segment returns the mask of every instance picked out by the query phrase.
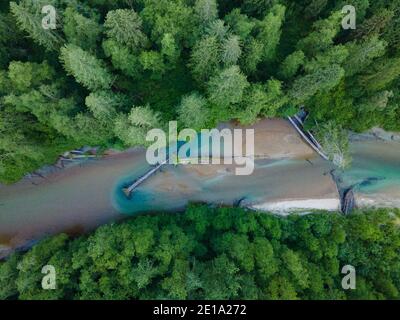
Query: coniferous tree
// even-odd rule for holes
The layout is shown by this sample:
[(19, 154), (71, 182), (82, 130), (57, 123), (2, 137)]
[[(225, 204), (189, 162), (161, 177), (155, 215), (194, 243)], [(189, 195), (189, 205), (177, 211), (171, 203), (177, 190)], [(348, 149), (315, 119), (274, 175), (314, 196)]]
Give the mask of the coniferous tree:
[(184, 128), (191, 128), (197, 130), (205, 129), (207, 124), (208, 118), (208, 112), (207, 100), (196, 92), (187, 96), (183, 97), (181, 102), (178, 108), (179, 121)]
[(343, 77), (345, 73), (344, 69), (337, 65), (333, 65), (323, 69), (318, 70), (311, 74), (298, 78), (293, 84), (288, 94), (291, 99), (293, 99), (294, 103), (299, 104), (304, 103), (315, 94), (320, 91), (328, 91), (338, 85), (340, 81)]
[(230, 105), (238, 103), (242, 101), (243, 95), (245, 90), (249, 85), (245, 75), (241, 72), (238, 66), (233, 66), (223, 70), (218, 74), (211, 79), (208, 84), (208, 93), (210, 102), (219, 107), (229, 107)]
[(383, 9), (370, 18), (365, 20), (354, 32), (353, 37), (357, 39), (365, 39), (370, 38), (376, 36), (380, 36), (385, 31), (385, 27), (389, 24), (394, 16), (394, 12), (390, 10)]
[(349, 54), (344, 66), (347, 76), (352, 76), (362, 71), (366, 68), (372, 63), (374, 59), (378, 58), (385, 54), (387, 45), (386, 41), (380, 40), (376, 37), (371, 38), (361, 42), (352, 42), (347, 44), (346, 46), (349, 50)]
[(93, 50), (93, 48), (96, 48), (96, 44), (100, 37), (102, 30), (101, 26), (92, 18), (88, 18), (77, 12), (73, 8), (69, 7), (64, 11), (64, 23), (63, 30), (67, 40), (70, 43), (78, 46), (86, 50)]
[(312, 32), (309, 33), (305, 38), (300, 40), (297, 46), (298, 49), (303, 51), (309, 57), (330, 47), (333, 43), (334, 38), (336, 37), (341, 27), (341, 23), (342, 15), (339, 11), (331, 14), (328, 18), (323, 20), (319, 20), (313, 24)]
[(392, 58), (388, 59), (382, 60), (377, 63), (370, 69), (363, 74), (359, 76), (358, 80), (361, 86), (366, 90), (377, 91), (385, 88), (388, 86), (396, 79), (400, 76), (400, 58)]
[(194, 78), (201, 83), (209, 78), (215, 71), (218, 67), (221, 59), (219, 50), (219, 44), (217, 38), (209, 36), (204, 38), (197, 43), (192, 50), (190, 65)]
[(128, 116), (122, 114), (118, 115), (115, 121), (115, 133), (121, 140), (126, 146), (145, 145), (147, 144), (146, 139), (147, 132), (152, 129), (160, 127), (160, 121), (159, 114), (151, 110), (149, 106), (143, 107), (133, 107), (130, 112)]
[(308, 19), (312, 19), (313, 18), (318, 17), (328, 4), (328, 0), (311, 0), (310, 2), (304, 10), (305, 17)]
[(194, 11), (200, 22), (203, 27), (204, 28), (205, 28), (212, 22), (218, 18), (218, 8), (216, 0), (196, 0), (194, 7)]
[(335, 165), (341, 169), (345, 169), (349, 167), (351, 163), (351, 157), (349, 149), (349, 143), (348, 134), (341, 126), (334, 122), (328, 122), (319, 130), (318, 134), (324, 151)]
[(89, 53), (74, 45), (70, 44), (61, 49), (60, 59), (64, 66), (64, 67), (68, 74), (73, 76), (77, 82), (81, 84), (90, 90), (106, 89), (110, 88), (113, 79), (104, 65), (102, 61)]
[(127, 102), (127, 98), (121, 94), (116, 94), (110, 91), (96, 91), (98, 92), (93, 92), (86, 98), (85, 103), (92, 113), (95, 118), (102, 121), (112, 123), (114, 118), (115, 118), (118, 110)]
[(260, 32), (256, 38), (263, 44), (263, 59), (266, 61), (273, 61), (276, 57), (276, 53), (277, 47), (279, 43), (281, 35), (281, 29), (284, 21), (286, 8), (281, 5), (275, 5), (262, 21), (259, 25)]
[(106, 57), (110, 58), (112, 63), (115, 68), (122, 71), (122, 73), (135, 79), (139, 78), (143, 69), (140, 63), (138, 55), (133, 53), (126, 47), (122, 46), (115, 41), (110, 39), (106, 39), (102, 44), (103, 49)]
[(349, 55), (348, 49), (342, 45), (338, 45), (332, 47), (328, 49), (323, 53), (318, 54), (313, 58), (308, 61), (306, 61), (304, 65), (304, 69), (307, 73), (311, 73), (330, 66), (333, 65), (341, 65), (346, 60)]
[(136, 52), (146, 47), (148, 41), (146, 36), (142, 30), (142, 20), (140, 16), (133, 10), (123, 9), (119, 9), (108, 12), (106, 18), (104, 25), (106, 31), (107, 36), (111, 39), (115, 41), (122, 46), (126, 46), (134, 52)]
[(241, 46), (240, 41), (238, 36), (236, 36), (232, 35), (224, 41), (222, 51), (222, 57), (221, 59), (223, 63), (227, 66), (233, 65), (237, 63), (240, 57), (241, 53)]
[(272, 7), (278, 3), (279, 3), (279, 0), (244, 0), (243, 3), (242, 7), (243, 11), (252, 15), (256, 15), (259, 17), (263, 17)]
[(18, 3), (14, 2), (10, 2), (10, 9), (17, 22), (18, 28), (28, 34), (35, 42), (49, 50), (57, 50), (62, 45), (63, 41), (62, 37), (58, 34), (57, 30), (47, 30), (42, 27), (42, 21), (43, 17), (41, 13), (42, 8), (46, 5), (52, 4), (55, 5), (58, 1), (54, 0), (50, 1), (44, 0), (23, 0)]
[[(308, 129), (333, 121), (347, 129), (363, 131), (375, 126), (399, 131), (400, 106), (398, 94), (400, 73), (398, 67), (400, 37), (398, 11), (399, 1), (338, 0), (331, 3), (324, 0), (289, 1), (267, 0), (218, 1), (214, 0), (151, 0), (129, 1), (93, 0), (86, 2), (79, 0), (21, 0), (0, 3), (0, 116), (5, 119), (2, 131), (4, 144), (11, 150), (1, 149), (2, 165), (2, 181), (11, 182), (46, 163), (50, 163), (66, 150), (88, 144), (99, 144), (106, 147), (126, 141), (126, 145), (140, 144), (145, 130), (129, 121), (129, 105), (151, 105), (145, 110), (158, 114), (160, 127), (167, 121), (179, 118), (192, 126), (210, 126), (234, 118), (249, 125), (261, 117), (281, 117), (295, 113), (301, 103), (309, 112)], [(341, 30), (342, 8), (349, 3), (357, 8), (357, 30)], [(42, 20), (46, 14), (41, 12), (43, 5), (52, 5), (56, 10), (56, 30), (42, 28)], [(94, 280), (87, 276), (88, 292), (97, 292), (92, 286)], [(245, 295), (254, 296), (254, 289), (250, 284)], [(207, 117), (199, 116), (202, 109), (207, 109)], [(115, 123), (119, 123), (125, 130), (115, 130)], [(196, 121), (190, 119), (190, 113), (197, 114)], [(107, 295), (112, 296), (112, 291), (108, 287)], [(199, 92), (198, 96), (192, 96), (190, 92)], [(37, 146), (37, 152), (32, 151), (32, 146)], [(252, 284), (251, 276), (245, 278)], [(10, 146), (14, 138), (16, 146)]]
[(298, 50), (287, 56), (283, 62), (280, 68), (280, 75), (285, 79), (290, 79), (294, 76), (295, 76), (300, 67), (304, 64), (305, 60), (305, 56), (303, 52), (300, 50)]

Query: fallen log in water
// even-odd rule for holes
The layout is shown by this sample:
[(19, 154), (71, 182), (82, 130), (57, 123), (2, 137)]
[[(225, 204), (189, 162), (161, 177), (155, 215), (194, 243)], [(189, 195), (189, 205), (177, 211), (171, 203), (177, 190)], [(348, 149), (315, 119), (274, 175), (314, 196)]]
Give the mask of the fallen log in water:
[(163, 166), (167, 163), (168, 160), (165, 160), (165, 161), (159, 164), (155, 167), (150, 170), (145, 174), (141, 177), (139, 178), (132, 184), (128, 187), (122, 189), (122, 190), (127, 197), (130, 198), (132, 193), (134, 190), (135, 189), (152, 175), (156, 172)]

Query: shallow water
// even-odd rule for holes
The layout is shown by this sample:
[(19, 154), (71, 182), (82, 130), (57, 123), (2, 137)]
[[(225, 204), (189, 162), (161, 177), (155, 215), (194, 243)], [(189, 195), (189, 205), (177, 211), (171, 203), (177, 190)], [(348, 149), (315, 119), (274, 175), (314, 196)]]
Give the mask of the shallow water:
[[(143, 184), (138, 190), (133, 193), (132, 199), (127, 199), (121, 190), (122, 186), (136, 177), (132, 176), (122, 179), (115, 190), (115, 196), (113, 200), (114, 207), (120, 212), (127, 214), (134, 214), (141, 211), (168, 210), (183, 208), (188, 202), (205, 202), (226, 205), (233, 205), (238, 204), (247, 205), (285, 198), (293, 198), (324, 197), (330, 194), (336, 197), (334, 184), (330, 180), (330, 176), (325, 174), (329, 171), (329, 165), (315, 157), (312, 164), (304, 160), (257, 160), (253, 174), (249, 176), (235, 176), (234, 171), (234, 166), (214, 165), (199, 165), (196, 169), (192, 166), (177, 166), (169, 165)], [(318, 184), (322, 187), (315, 188)]]
[(344, 184), (347, 186), (354, 186), (356, 192), (363, 194), (372, 194), (376, 192), (382, 192), (386, 190), (391, 190), (398, 191), (398, 196), (400, 199), (400, 144), (396, 142), (374, 141), (359, 141), (352, 143), (351, 148), (353, 159), (352, 165), (350, 169), (345, 171), (343, 175)]

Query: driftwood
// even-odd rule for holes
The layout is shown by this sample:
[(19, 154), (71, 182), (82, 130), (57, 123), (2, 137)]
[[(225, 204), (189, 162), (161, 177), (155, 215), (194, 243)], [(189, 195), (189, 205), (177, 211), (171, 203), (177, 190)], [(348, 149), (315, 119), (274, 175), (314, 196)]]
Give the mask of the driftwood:
[(133, 183), (128, 187), (122, 189), (122, 190), (128, 198), (130, 198), (132, 193), (134, 190), (135, 189), (152, 175), (156, 172), (163, 166), (167, 163), (168, 160), (166, 160), (159, 164), (155, 167), (150, 170), (145, 174), (141, 177), (139, 178)]
[(288, 119), (290, 122), (301, 136), (323, 159), (328, 160), (329, 160), (328, 156), (324, 153), (320, 147), (320, 145), (312, 135), (310, 132), (306, 131), (302, 128), (302, 122), (298, 120), (294, 116), (293, 118), (289, 116)]

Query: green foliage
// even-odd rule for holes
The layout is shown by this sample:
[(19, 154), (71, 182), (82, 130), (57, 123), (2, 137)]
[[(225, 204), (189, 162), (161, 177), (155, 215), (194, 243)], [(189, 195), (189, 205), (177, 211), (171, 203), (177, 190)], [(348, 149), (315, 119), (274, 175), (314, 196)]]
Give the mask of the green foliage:
[(238, 35), (243, 41), (247, 39), (250, 35), (256, 24), (256, 22), (248, 16), (241, 13), (240, 9), (236, 8), (226, 15), (224, 19), (234, 34)]
[(289, 95), (293, 100), (297, 104), (303, 103), (315, 94), (320, 91), (328, 91), (337, 85), (343, 77), (345, 73), (344, 69), (337, 65), (333, 65), (323, 69), (317, 70), (311, 74), (302, 77), (297, 79), (294, 83), (290, 91), (289, 90)]
[(46, 61), (40, 64), (26, 62), (26, 63), (14, 61), (10, 63), (8, 73), (8, 77), (12, 86), (17, 90), (21, 92), (24, 92), (31, 88), (40, 84), (46, 80), (50, 80), (53, 76), (54, 72)]
[(286, 58), (283, 62), (280, 69), (280, 75), (285, 79), (289, 79), (296, 75), (299, 69), (304, 63), (305, 57), (304, 53), (300, 50), (294, 52), (288, 56)]
[(349, 167), (351, 163), (351, 158), (349, 148), (349, 143), (348, 134), (341, 126), (334, 122), (329, 122), (320, 127), (318, 132), (319, 140), (321, 144), (324, 151), (335, 165), (341, 169), (345, 169)]
[(89, 53), (74, 45), (70, 44), (61, 49), (60, 59), (64, 66), (64, 67), (68, 74), (73, 76), (77, 82), (81, 84), (90, 90), (107, 89), (111, 87), (112, 78), (103, 64), (102, 61)]
[(179, 58), (180, 54), (178, 46), (175, 40), (171, 34), (167, 33), (166, 33), (163, 38), (161, 42), (161, 53), (168, 63), (168, 65), (174, 66), (174, 65), (177, 61)]
[(19, 29), (25, 32), (38, 44), (44, 47), (48, 50), (56, 50), (62, 45), (63, 41), (62, 37), (57, 32), (57, 30), (45, 30), (42, 26), (42, 20), (41, 9), (46, 5), (51, 5), (56, 6), (59, 1), (55, 0), (48, 1), (46, 0), (22, 0), (17, 3), (15, 2), (10, 2), (10, 9), (16, 20)]
[(250, 88), (246, 93), (244, 100), (244, 108), (239, 112), (237, 117), (241, 123), (246, 124), (251, 124), (255, 122), (258, 117), (274, 117), (277, 115), (278, 109), (284, 105), (286, 101), (286, 99), (283, 94), (281, 84), (278, 80), (269, 80), (267, 84), (263, 86), (259, 84), (253, 85)]
[(92, 113), (95, 118), (104, 122), (108, 122), (116, 117), (117, 112), (127, 101), (126, 97), (120, 94), (115, 94), (110, 91), (99, 91), (91, 93), (86, 99), (85, 103)]
[(316, 72), (321, 69), (334, 65), (340, 65), (346, 60), (349, 55), (347, 48), (341, 45), (337, 45), (327, 50), (322, 54), (318, 54), (313, 58), (306, 62), (304, 66), (305, 71), (309, 73)]
[[(102, 226), (89, 235), (73, 239), (61, 235), (44, 240), (22, 255), (13, 255), (0, 264), (0, 298), (40, 299), (218, 299), (399, 299), (400, 231), (397, 220), (400, 211), (383, 209), (360, 211), (348, 216), (332, 213), (319, 212), (305, 216), (293, 215), (282, 217), (236, 208), (211, 208), (206, 206), (190, 205), (184, 214), (163, 214), (134, 217), (121, 223)], [(357, 269), (357, 290), (343, 290), (341, 268), (348, 263)], [(48, 264), (55, 265), (57, 284), (56, 290), (41, 290), (42, 267)]]
[(340, 12), (333, 12), (329, 18), (323, 20), (319, 20), (313, 24), (311, 32), (303, 39), (299, 42), (297, 47), (304, 52), (308, 56), (312, 56), (321, 51), (325, 50), (330, 47), (333, 43), (334, 39), (340, 30), (341, 26), (340, 21), (341, 23), (342, 15)]
[(85, 50), (93, 50), (93, 48), (96, 48), (96, 44), (100, 38), (100, 35), (102, 31), (102, 27), (92, 18), (88, 18), (81, 14), (77, 12), (72, 8), (68, 7), (64, 13), (64, 23), (63, 30), (67, 40), (70, 43), (78, 46)]
[(226, 26), (223, 20), (219, 19), (217, 19), (210, 24), (206, 30), (207, 35), (210, 36), (214, 37), (220, 42), (224, 40), (227, 36), (229, 31), (228, 27)]
[(271, 9), (271, 7), (279, 2), (279, 0), (244, 0), (243, 3), (242, 7), (244, 12), (252, 14), (260, 15), (262, 16)]
[(328, 4), (328, 0), (311, 0), (311, 1), (304, 10), (305, 16), (307, 19), (318, 17)]
[(141, 13), (144, 23), (145, 28), (149, 30), (151, 40), (158, 44), (160, 43), (164, 34), (169, 33), (175, 38), (180, 47), (187, 46), (188, 44), (193, 42), (193, 35), (195, 27), (193, 23), (197, 20), (193, 12), (193, 8), (188, 6), (184, 0), (144, 0), (144, 8)]
[(349, 5), (349, 4), (353, 5), (356, 9), (356, 16), (357, 22), (358, 24), (362, 22), (365, 18), (366, 15), (369, 8), (374, 2), (375, 1), (367, 0), (352, 0), (350, 4), (347, 0), (338, 0), (340, 1), (336, 1), (336, 8), (337, 10), (341, 10), (345, 5)]
[(260, 31), (257, 38), (263, 45), (263, 59), (266, 61), (271, 61), (275, 59), (277, 47), (279, 43), (281, 35), (281, 28), (284, 20), (286, 8), (281, 5), (277, 5), (272, 8), (270, 13), (268, 13), (264, 19), (260, 22), (258, 27)]
[(373, 37), (361, 43), (351, 42), (346, 45), (348, 49), (349, 54), (344, 66), (347, 76), (352, 76), (364, 70), (373, 62), (373, 60), (385, 54), (387, 43), (384, 41), (380, 40), (376, 37)]
[(115, 68), (122, 71), (126, 75), (131, 77), (135, 79), (141, 77), (142, 67), (140, 63), (138, 56), (130, 51), (127, 47), (121, 46), (115, 41), (110, 39), (108, 39), (103, 42), (103, 49), (107, 57), (110, 58), (112, 63)]
[(221, 58), (219, 52), (219, 44), (217, 38), (209, 36), (200, 40), (195, 46), (192, 52), (190, 66), (192, 70), (193, 75), (200, 83), (207, 80), (215, 71), (218, 67)]
[(154, 51), (143, 51), (140, 56), (139, 60), (144, 70), (147, 71), (146, 70), (151, 72), (151, 76), (156, 79), (160, 79), (164, 72), (165, 72), (165, 68), (162, 55), (158, 52)]
[[(34, 299), (41, 300), (49, 300), (58, 299), (62, 297), (64, 290), (68, 291), (67, 289), (70, 284), (70, 280), (69, 276), (70, 270), (64, 268), (64, 262), (69, 262), (68, 255), (64, 250), (67, 239), (66, 234), (62, 234), (55, 237), (47, 239), (36, 246), (19, 261), (17, 266), (18, 274), (16, 281), (17, 290), (20, 292), (19, 298), (26, 300)], [(42, 267), (50, 264), (61, 271), (58, 278), (62, 279), (55, 290), (43, 290), (41, 284), (43, 276), (42, 272)]]
[(203, 129), (207, 127), (208, 117), (208, 113), (207, 100), (201, 96), (197, 93), (193, 93), (193, 94), (183, 97), (181, 102), (178, 108), (179, 121), (183, 128), (191, 128), (195, 130), (199, 130)]
[(381, 60), (375, 64), (372, 68), (368, 70), (362, 75), (360, 75), (359, 80), (360, 85), (367, 90), (375, 91), (380, 90), (385, 88), (389, 85), (396, 79), (400, 76), (400, 57), (398, 58), (393, 58), (389, 59)]
[(18, 291), (17, 287), (16, 282), (18, 275), (18, 269), (17, 269), (19, 258), (15, 253), (8, 258), (6, 262), (0, 264), (0, 281), (1, 285), (0, 290), (0, 300), (4, 300), (8, 298), (12, 298), (18, 295)]
[(115, 121), (115, 132), (118, 138), (120, 138), (126, 146), (145, 145), (146, 143), (146, 136), (148, 131), (154, 128), (159, 128), (160, 126), (159, 114), (151, 110), (149, 106), (143, 107), (133, 107), (130, 112), (128, 116), (122, 114), (118, 115)]
[(109, 38), (115, 40), (117, 43), (134, 51), (137, 51), (147, 46), (147, 39), (146, 35), (142, 31), (142, 20), (140, 16), (133, 10), (121, 9), (116, 10), (108, 12), (104, 26), (106, 30), (106, 33)]
[(218, 74), (212, 78), (208, 84), (208, 90), (209, 98), (211, 103), (218, 107), (228, 107), (234, 104), (241, 103), (245, 89), (249, 86), (246, 77), (240, 70), (238, 66), (233, 66), (223, 70)]
[(231, 36), (225, 40), (223, 44), (222, 61), (226, 66), (234, 65), (237, 64), (241, 54), (241, 48), (240, 41), (238, 36)]
[(206, 27), (212, 22), (218, 18), (218, 11), (217, 4), (216, 0), (196, 0), (194, 7), (194, 11), (199, 20), (201, 25), (205, 27)]
[(352, 98), (347, 97), (346, 90), (346, 86), (343, 80), (337, 87), (328, 92), (316, 94), (309, 102), (310, 116), (307, 120), (306, 127), (313, 126), (317, 123), (323, 123), (331, 121), (335, 121), (344, 127), (349, 128), (353, 126), (357, 110), (353, 107), (354, 102)]
[(394, 16), (394, 12), (390, 10), (384, 9), (378, 12), (374, 15), (368, 19), (367, 19), (356, 29), (354, 33), (354, 37), (360, 39), (364, 38), (364, 39), (373, 37), (378, 36), (383, 33), (385, 28), (390, 22)]
[(258, 70), (257, 69), (258, 65), (259, 65), (263, 58), (263, 54), (264, 48), (262, 42), (254, 38), (250, 40), (248, 44), (244, 50), (245, 51), (245, 55), (243, 59), (241, 64), (244, 70), (248, 73), (253, 73)]

